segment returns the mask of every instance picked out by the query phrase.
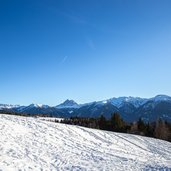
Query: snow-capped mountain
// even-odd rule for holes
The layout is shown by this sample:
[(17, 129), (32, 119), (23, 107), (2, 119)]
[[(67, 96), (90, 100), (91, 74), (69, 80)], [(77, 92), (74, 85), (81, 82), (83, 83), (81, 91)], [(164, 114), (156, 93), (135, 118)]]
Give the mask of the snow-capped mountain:
[(56, 108), (60, 109), (65, 108), (79, 108), (80, 106), (73, 100), (69, 100), (67, 99), (66, 101), (56, 106)]
[(19, 112), (24, 112), (25, 114), (25, 111), (29, 111), (35, 109), (35, 108), (38, 109), (46, 109), (50, 107), (48, 105), (38, 104), (31, 104), (28, 106), (19, 106), (12, 108), (14, 111)]
[(129, 103), (136, 107), (137, 108), (142, 105), (148, 101), (148, 99), (141, 98), (137, 97), (133, 97), (129, 96), (130, 97), (121, 97), (109, 99), (108, 101), (115, 106), (119, 108), (123, 106), (125, 102), (126, 103)]
[(33, 107), (40, 108), (48, 108), (49, 106), (48, 105), (38, 104), (31, 104), (27, 107), (30, 108), (35, 108)]
[(166, 120), (171, 122), (171, 97), (164, 95), (157, 95), (156, 97), (150, 98), (131, 97), (131, 96), (127, 97), (123, 97), (113, 98), (101, 101), (94, 102), (82, 104), (77, 104), (75, 101), (71, 100), (67, 100), (64, 102), (58, 105), (53, 107), (52, 106), (37, 104), (32, 104), (28, 106), (10, 105), (0, 105), (0, 110), (7, 111), (30, 114), (46, 114), (50, 116), (65, 117), (77, 116), (84, 117), (98, 117), (103, 114), (106, 118), (110, 118), (111, 114), (115, 112), (116, 112), (120, 113), (123, 119), (129, 122), (135, 121), (139, 119), (141, 117), (148, 121), (154, 121), (159, 118), (162, 118)]
[(125, 103), (129, 103), (133, 105), (133, 106), (137, 108), (145, 104), (146, 102), (151, 101), (156, 102), (167, 101), (171, 101), (171, 97), (170, 96), (162, 95), (158, 95), (156, 96), (148, 99), (148, 98), (132, 97), (131, 96), (127, 97), (124, 97), (112, 98), (107, 101), (109, 102), (115, 106), (119, 108), (123, 106)]
[(0, 104), (0, 109), (10, 109), (19, 107), (19, 105), (15, 105), (7, 104)]
[(166, 95), (158, 95), (154, 97), (149, 99), (150, 100), (154, 101), (155, 102), (167, 101), (171, 101), (171, 97)]
[(62, 170), (60, 171), (68, 170), (73, 171), (80, 170), (89, 170), (93, 171), (98, 170), (114, 170), (118, 171), (129, 170), (135, 171), (140, 170), (144, 171), (151, 170), (163, 170), (167, 171), (171, 170), (171, 143), (166, 141), (134, 135), (99, 130), (82, 127), (51, 122), (36, 118), (7, 115), (0, 115), (0, 170), (8, 171), (15, 170)]

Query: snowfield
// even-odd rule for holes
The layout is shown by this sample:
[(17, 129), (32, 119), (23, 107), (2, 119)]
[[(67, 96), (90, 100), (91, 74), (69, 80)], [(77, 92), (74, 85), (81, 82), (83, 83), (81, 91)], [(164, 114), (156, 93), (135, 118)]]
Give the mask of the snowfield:
[(73, 170), (77, 171), (79, 170), (100, 171), (104, 170), (106, 171), (117, 170), (115, 171), (124, 170), (171, 170), (171, 143), (165, 141), (133, 135), (110, 132), (63, 124), (44, 121), (36, 118), (7, 115), (0, 114), (0, 170), (10, 171), (17, 170), (34, 170), (38, 171), (41, 170), (45, 171), (54, 170)]

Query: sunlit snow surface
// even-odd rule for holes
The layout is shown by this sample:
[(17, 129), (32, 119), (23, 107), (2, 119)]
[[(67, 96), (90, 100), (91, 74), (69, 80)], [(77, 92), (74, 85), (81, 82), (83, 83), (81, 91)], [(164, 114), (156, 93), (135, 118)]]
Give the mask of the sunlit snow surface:
[(30, 118), (8, 115), (0, 115), (0, 170), (37, 170), (79, 170), (104, 170), (109, 171), (114, 170), (118, 171), (123, 170), (171, 170), (171, 143), (155, 139), (132, 135), (116, 133), (80, 127), (45, 121), (35, 118)]

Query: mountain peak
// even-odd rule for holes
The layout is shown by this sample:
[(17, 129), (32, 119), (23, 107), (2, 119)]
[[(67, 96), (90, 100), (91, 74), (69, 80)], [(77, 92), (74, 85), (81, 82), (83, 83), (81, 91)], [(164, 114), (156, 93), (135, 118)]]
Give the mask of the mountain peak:
[(47, 108), (48, 106), (49, 105), (37, 104), (32, 104), (34, 103), (31, 104), (27, 107), (31, 108), (35, 108), (33, 107), (40, 108)]
[(55, 107), (59, 108), (77, 108), (80, 106), (73, 100), (71, 100), (67, 99), (67, 100), (60, 104)]
[(73, 105), (77, 104), (78, 105), (74, 100), (71, 100), (68, 99), (62, 103), (68, 105)]
[(171, 97), (166, 95), (158, 95), (153, 98), (151, 98), (152, 100), (156, 102), (161, 101), (169, 101), (167, 100), (171, 101)]

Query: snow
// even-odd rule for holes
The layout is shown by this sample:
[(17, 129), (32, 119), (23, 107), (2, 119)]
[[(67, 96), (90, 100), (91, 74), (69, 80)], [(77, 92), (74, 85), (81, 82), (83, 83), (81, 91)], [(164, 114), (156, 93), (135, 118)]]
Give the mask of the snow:
[(125, 102), (131, 103), (131, 104), (137, 108), (142, 105), (146, 103), (148, 100), (148, 99), (141, 98), (137, 97), (133, 97), (129, 96), (130, 97), (121, 97), (109, 99), (108, 101), (115, 106), (119, 108), (122, 107)]
[(81, 106), (75, 105), (71, 105), (73, 106), (67, 105), (69, 106), (64, 106), (60, 105), (62, 106), (56, 106), (57, 109), (76, 109), (80, 107)]
[(158, 95), (150, 99), (151, 100), (156, 102), (165, 101), (171, 101), (171, 97), (166, 95)]
[[(117, 107), (117, 108), (121, 108), (125, 103), (129, 103), (133, 105), (133, 106), (137, 108), (148, 102), (153, 102), (158, 103), (162, 101), (167, 101), (171, 102), (171, 97), (166, 95), (158, 95), (156, 96), (151, 98), (147, 98), (133, 97), (132, 96), (126, 97), (127, 96), (119, 97), (116, 98), (116, 97), (109, 99), (101, 101), (96, 101), (88, 103), (82, 104), (78, 104), (73, 100), (68, 100), (68, 99), (64, 102), (54, 107), (58, 109), (76, 109), (80, 108), (84, 106), (89, 106), (93, 104), (95, 104), (98, 106), (102, 106), (108, 103), (109, 103)], [(29, 106), (25, 106), (6, 104), (0, 104), (0, 109), (15, 109), (19, 112), (23, 112), (25, 109), (38, 108), (42, 108), (46, 109), (53, 106), (51, 106), (40, 104), (30, 104)]]
[(74, 100), (70, 100), (68, 98), (66, 101), (56, 106), (56, 108), (60, 109), (64, 109), (67, 108), (65, 109), (74, 108), (79, 108), (80, 107)]
[(60, 121), (64, 120), (64, 118), (60, 118), (52, 117), (37, 117), (37, 119), (47, 121), (53, 121), (53, 122), (57, 121), (62, 122)]
[(104, 104), (105, 104), (109, 101), (105, 100), (101, 102), (103, 103)]
[(35, 108), (33, 107), (40, 108), (48, 108), (49, 106), (48, 105), (38, 104), (31, 104), (27, 107), (31, 108)]
[(88, 170), (92, 171), (99, 170), (118, 170), (116, 171), (125, 170), (171, 170), (171, 143), (165, 141), (133, 135), (110, 132), (63, 124), (45, 121), (35, 118), (7, 115), (0, 114), (0, 170), (54, 170)]
[(0, 109), (10, 109), (19, 107), (19, 105), (15, 105), (7, 104), (0, 104)]

